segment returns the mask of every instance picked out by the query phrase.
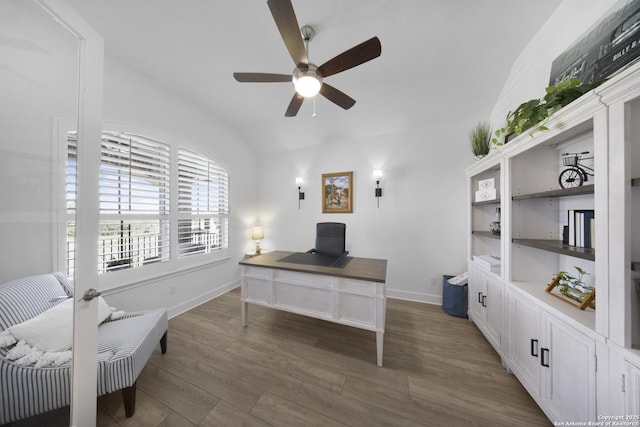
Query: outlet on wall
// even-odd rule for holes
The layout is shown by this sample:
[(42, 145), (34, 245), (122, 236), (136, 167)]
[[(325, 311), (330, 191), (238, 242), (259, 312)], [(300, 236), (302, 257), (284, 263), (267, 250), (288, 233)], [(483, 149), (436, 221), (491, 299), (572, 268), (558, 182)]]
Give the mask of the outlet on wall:
[(176, 293), (176, 286), (172, 284), (170, 285), (169, 286), (169, 295), (175, 295)]
[(437, 286), (437, 281), (436, 276), (430, 276), (429, 278), (429, 282), (430, 286), (434, 287)]

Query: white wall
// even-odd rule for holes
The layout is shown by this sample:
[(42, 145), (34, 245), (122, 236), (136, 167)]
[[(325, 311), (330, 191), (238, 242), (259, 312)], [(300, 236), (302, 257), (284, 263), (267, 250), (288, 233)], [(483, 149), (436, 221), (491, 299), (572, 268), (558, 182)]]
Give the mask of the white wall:
[(564, 0), (523, 51), (516, 60), (492, 111), (490, 120), (494, 128), (500, 128), (506, 124), (505, 118), (508, 112), (515, 109), (523, 102), (536, 98), (542, 98), (548, 85), (552, 61), (576, 41), (618, 1), (614, 0)]
[[(175, 315), (240, 284), (238, 263), (250, 246), (250, 229), (256, 220), (256, 204), (257, 158), (254, 152), (225, 124), (164, 89), (110, 57), (105, 57), (104, 105), (103, 116), (105, 122), (118, 122), (146, 127), (175, 135), (186, 146), (208, 156), (226, 168), (230, 177), (230, 201), (231, 207), (230, 230), (230, 260), (186, 273), (177, 274), (173, 271), (161, 270), (167, 276), (143, 281), (116, 291), (108, 291), (106, 300), (115, 307), (133, 310), (163, 306), (169, 308), (169, 315)], [(176, 293), (170, 296), (170, 289), (175, 286)]]
[[(441, 302), (442, 274), (459, 274), (465, 270), (466, 225), (466, 179), (463, 169), (472, 162), (467, 135), (469, 123), (442, 123), (440, 127), (407, 130), (401, 133), (382, 135), (359, 140), (339, 140), (322, 146), (268, 154), (260, 157), (259, 166), (260, 174), (259, 195), (260, 199), (259, 222), (265, 229), (264, 250), (306, 251), (314, 246), (316, 222), (334, 221), (347, 223), (347, 248), (352, 256), (388, 259), (387, 286), (389, 296), (435, 303)], [(321, 214), (321, 174), (326, 173), (354, 171), (354, 214)], [(381, 169), (384, 175), (381, 184), (384, 193), (378, 210), (374, 194), (373, 169)], [(298, 211), (296, 176), (303, 176), (305, 197)], [(435, 276), (436, 286), (430, 286), (429, 276)]]
[(7, 0), (0, 3), (0, 104), (0, 243), (0, 283), (25, 276), (50, 272), (54, 267), (55, 256), (52, 250), (55, 244), (56, 206), (54, 180), (55, 163), (53, 159), (53, 117), (73, 117), (77, 115), (77, 85), (78, 43), (76, 38), (55, 21), (33, 1)]
[[(442, 123), (436, 127), (425, 129), (407, 129), (403, 133), (384, 135), (356, 141), (351, 140), (337, 141), (326, 146), (271, 154), (260, 157), (260, 206), (259, 221), (265, 228), (264, 249), (305, 250), (313, 246), (316, 222), (334, 220), (347, 223), (347, 241), (352, 255), (388, 259), (387, 289), (390, 296), (437, 303), (441, 300), (441, 275), (456, 274), (465, 269), (466, 226), (466, 181), (463, 169), (471, 163), (468, 145), (468, 130), (480, 119), (466, 117), (455, 123)], [(614, 4), (616, 0), (565, 0), (517, 59), (489, 117), (494, 128), (504, 126), (506, 113), (528, 99), (542, 97), (548, 82), (552, 61), (578, 38)], [(355, 172), (355, 205), (353, 214), (321, 214), (320, 195), (320, 178), (322, 173), (349, 171)], [(373, 190), (372, 169), (382, 169), (384, 193), (380, 209), (376, 208)], [(306, 198), (298, 212), (295, 182), (295, 176), (304, 176)], [(429, 284), (431, 275), (436, 277), (436, 287)]]
[[(237, 262), (251, 246), (249, 231), (257, 216), (266, 233), (264, 249), (305, 250), (313, 246), (316, 221), (341, 221), (347, 223), (347, 243), (353, 256), (387, 258), (389, 296), (439, 303), (442, 274), (457, 274), (465, 269), (466, 221), (466, 181), (463, 170), (471, 162), (466, 133), (476, 120), (465, 120), (357, 140), (338, 140), (325, 146), (264, 155), (259, 159), (232, 130), (212, 117), (114, 60), (106, 57), (104, 120), (140, 125), (171, 133), (198, 145), (201, 150), (227, 167), (231, 176), (231, 260), (186, 274), (142, 282), (138, 287), (109, 295), (112, 305), (131, 310), (165, 305), (175, 313), (236, 284), (238, 279)], [(5, 262), (0, 280), (52, 270), (52, 224), (41, 215), (51, 215), (53, 203), (47, 196), (54, 192), (49, 178), (52, 172), (52, 118), (74, 116), (73, 103), (62, 99), (61, 94), (69, 84), (59, 82), (73, 67), (69, 60), (56, 66), (30, 66), (18, 73), (5, 67), (0, 70), (14, 98), (0, 105), (2, 129), (11, 129), (0, 142), (2, 168), (0, 222), (3, 242), (13, 238), (17, 250), (2, 244), (0, 255)], [(565, 0), (517, 60), (491, 114), (492, 124), (501, 126), (507, 111), (525, 100), (543, 95), (552, 60), (576, 39), (615, 2)], [(355, 171), (354, 214), (322, 214), (320, 202), (320, 174), (341, 171)], [(22, 30), (15, 14), (3, 14), (2, 35), (21, 39)], [(373, 193), (372, 169), (382, 169), (384, 194), (378, 210)], [(298, 211), (295, 176), (304, 176), (306, 198)], [(38, 56), (38, 49), (10, 50), (3, 44), (3, 58), (8, 51), (22, 62), (25, 55)], [(27, 218), (37, 218), (34, 233), (25, 233)], [(53, 37), (39, 35), (36, 47)], [(169, 285), (175, 285), (178, 293), (169, 296)], [(258, 198), (260, 203), (258, 216), (255, 202)], [(428, 279), (436, 277), (435, 287)], [(45, 24), (39, 31), (48, 31)], [(20, 191), (13, 192), (14, 183)]]
[[(77, 41), (31, 2), (12, 0), (0, 3), (0, 54), (3, 60), (0, 66), (0, 130), (0, 242), (0, 258), (3, 262), (0, 272), (0, 283), (16, 278), (63, 269), (57, 262), (56, 250), (62, 243), (56, 241), (56, 202), (61, 189), (53, 175), (59, 166), (56, 162), (55, 119), (73, 119), (76, 115), (77, 87)], [(107, 56), (105, 62), (103, 115), (105, 122), (116, 122), (139, 126), (177, 137), (185, 145), (212, 158), (226, 168), (230, 177), (230, 248), (227, 261), (208, 265), (186, 272), (167, 267), (149, 266), (166, 275), (153, 277), (106, 292), (107, 301), (118, 308), (130, 311), (165, 306), (174, 315), (239, 284), (239, 261), (251, 246), (250, 230), (257, 218), (256, 205), (257, 159), (255, 154), (228, 126)], [(175, 286), (175, 294), (169, 295), (170, 285)], [(127, 276), (122, 274), (124, 285)]]

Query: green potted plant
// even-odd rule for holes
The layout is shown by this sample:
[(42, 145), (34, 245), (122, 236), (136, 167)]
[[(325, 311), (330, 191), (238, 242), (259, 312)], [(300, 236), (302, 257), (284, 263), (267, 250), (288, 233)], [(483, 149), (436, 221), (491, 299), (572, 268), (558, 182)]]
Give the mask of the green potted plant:
[(478, 160), (490, 153), (489, 152), (491, 147), (491, 137), (492, 131), (490, 125), (487, 121), (481, 121), (472, 130), (470, 134), (470, 146), (475, 159)]
[[(562, 294), (581, 303), (584, 301), (587, 296), (594, 288), (588, 285), (583, 282), (583, 276), (590, 274), (578, 266), (574, 266), (578, 273), (578, 277), (575, 277), (565, 271), (561, 271), (556, 275), (559, 279), (559, 289)], [(595, 309), (595, 301), (590, 304)]]

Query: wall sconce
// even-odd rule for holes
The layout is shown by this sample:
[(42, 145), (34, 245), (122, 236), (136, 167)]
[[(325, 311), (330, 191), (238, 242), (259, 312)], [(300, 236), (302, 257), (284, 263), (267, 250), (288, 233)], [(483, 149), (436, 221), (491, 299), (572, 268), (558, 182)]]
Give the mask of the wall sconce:
[(260, 255), (261, 254), (261, 250), (259, 242), (264, 239), (264, 232), (263, 227), (253, 227), (252, 232), (252, 240), (256, 240), (256, 255)]
[(300, 211), (300, 200), (304, 200), (305, 198), (305, 193), (301, 191), (301, 187), (303, 182), (303, 178), (301, 177), (296, 177), (296, 184), (298, 188), (298, 193), (299, 209)]
[(373, 175), (374, 178), (376, 182), (375, 195), (375, 196), (377, 200), (377, 205), (379, 209), (380, 197), (382, 197), (382, 188), (380, 188), (380, 181), (382, 177), (382, 171), (380, 170), (374, 170)]

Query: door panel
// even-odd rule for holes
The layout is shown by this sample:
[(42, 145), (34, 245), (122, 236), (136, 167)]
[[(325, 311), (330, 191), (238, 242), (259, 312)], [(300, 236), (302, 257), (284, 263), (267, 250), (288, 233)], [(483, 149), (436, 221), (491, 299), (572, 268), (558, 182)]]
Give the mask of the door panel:
[(547, 337), (544, 344), (540, 349), (541, 353), (541, 364), (549, 365), (541, 369), (548, 369), (545, 388), (545, 399), (550, 409), (561, 419), (578, 420), (582, 421), (596, 419), (595, 402), (595, 390), (596, 386), (595, 369), (595, 344), (593, 340), (552, 316), (547, 314), (546, 319)]
[(540, 376), (539, 372), (540, 366), (540, 347), (541, 343), (539, 329), (539, 310), (537, 306), (526, 299), (512, 292), (509, 321), (509, 355), (512, 367), (518, 378), (528, 391), (535, 397), (539, 396), (540, 386)]
[[(0, 198), (3, 202), (0, 208), (0, 255), (4, 261), (0, 276), (0, 282), (32, 275), (60, 271), (68, 274), (74, 283), (76, 297), (97, 282), (97, 248), (97, 171), (100, 129), (102, 96), (103, 41), (64, 0), (3, 0), (0, 5), (0, 121)], [(90, 426), (96, 423), (96, 369), (97, 301), (79, 302), (74, 298), (74, 335), (71, 395), (62, 399), (71, 401), (70, 417), (62, 410), (40, 416), (34, 425), (67, 425)], [(66, 158), (59, 158), (56, 143), (56, 124), (60, 118), (75, 124), (80, 145), (78, 161), (78, 191), (76, 211), (67, 211), (64, 203)], [(67, 270), (64, 261), (68, 250), (76, 250), (76, 268)], [(66, 232), (68, 223), (72, 224), (67, 242)]]

